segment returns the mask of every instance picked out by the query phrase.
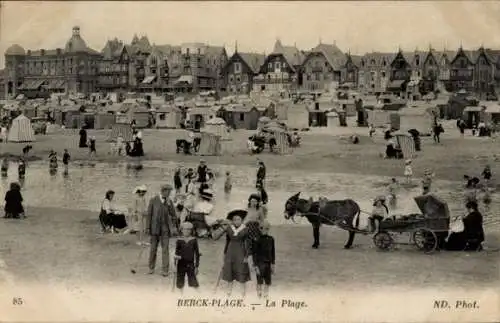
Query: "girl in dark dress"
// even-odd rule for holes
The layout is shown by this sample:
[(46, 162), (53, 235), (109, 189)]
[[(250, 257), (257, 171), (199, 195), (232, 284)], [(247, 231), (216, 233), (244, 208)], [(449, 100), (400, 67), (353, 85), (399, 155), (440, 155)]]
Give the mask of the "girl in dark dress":
[(68, 173), (68, 169), (70, 158), (71, 158), (69, 153), (67, 149), (64, 149), (63, 159), (64, 169), (64, 173), (66, 174)]
[(14, 218), (18, 219), (22, 216), (24, 216), (24, 208), (22, 204), (23, 200), (20, 190), (20, 185), (17, 183), (10, 183), (10, 190), (6, 192), (5, 199), (5, 218)]
[(88, 147), (87, 142), (87, 132), (84, 127), (82, 127), (79, 133), (80, 137), (79, 144), (79, 148), (84, 148)]
[(193, 225), (189, 222), (185, 222), (181, 224), (182, 233), (182, 237), (176, 240), (175, 256), (174, 257), (177, 263), (176, 287), (182, 292), (185, 284), (185, 278), (187, 275), (189, 287), (199, 288), (197, 277), (200, 260), (200, 253), (197, 239), (192, 236), (193, 230)]
[(492, 174), (491, 169), (489, 165), (486, 165), (482, 173), (482, 175), (486, 183), (487, 183), (491, 180)]
[(477, 251), (482, 250), (482, 243), (484, 239), (483, 218), (481, 214), (478, 210), (478, 203), (471, 201), (466, 204), (468, 214), (462, 219), (464, 228), (462, 232), (454, 232), (450, 234), (446, 244), (446, 249), (453, 251)]
[(250, 279), (250, 269), (248, 261), (249, 257), (249, 247), (247, 243), (248, 229), (243, 222), (243, 215), (238, 213), (230, 213), (222, 226), (222, 230), (213, 233), (213, 238), (216, 240), (220, 238), (225, 232), (226, 236), (226, 242), (224, 250), (224, 262), (220, 278), (228, 284), (227, 297), (231, 296), (233, 284), (233, 280), (241, 284), (242, 290), (242, 296), (244, 297), (246, 293), (246, 284)]

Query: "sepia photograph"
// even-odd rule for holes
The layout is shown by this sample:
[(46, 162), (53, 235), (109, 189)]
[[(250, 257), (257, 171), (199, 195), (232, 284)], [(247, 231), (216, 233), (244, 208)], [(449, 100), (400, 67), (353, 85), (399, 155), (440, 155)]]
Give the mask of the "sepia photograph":
[(0, 322), (311, 322), (500, 322), (500, 138), (500, 2), (477, 1), (0, 1), (0, 195), (4, 196), (0, 225)]

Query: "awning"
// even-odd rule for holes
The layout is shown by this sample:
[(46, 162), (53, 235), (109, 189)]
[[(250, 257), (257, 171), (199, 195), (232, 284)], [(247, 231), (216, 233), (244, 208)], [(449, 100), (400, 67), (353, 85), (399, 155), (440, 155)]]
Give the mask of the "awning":
[(35, 90), (39, 88), (45, 81), (46, 80), (35, 80), (37, 81), (33, 81), (30, 85), (28, 89)]
[(498, 105), (490, 105), (486, 107), (485, 113), (494, 114), (500, 114), (500, 105), (496, 104)]
[(142, 82), (142, 84), (149, 84), (153, 82), (155, 80), (156, 76), (157, 75), (152, 75), (154, 76), (147, 76)]
[(183, 75), (179, 77), (179, 79), (174, 83), (178, 84), (183, 83), (192, 84), (193, 82), (193, 77), (190, 75)]
[(389, 82), (389, 84), (387, 86), (388, 89), (400, 89), (404, 83), (406, 81), (404, 80), (396, 80)]
[(464, 112), (480, 112), (484, 110), (485, 108), (478, 106), (469, 106), (464, 109)]

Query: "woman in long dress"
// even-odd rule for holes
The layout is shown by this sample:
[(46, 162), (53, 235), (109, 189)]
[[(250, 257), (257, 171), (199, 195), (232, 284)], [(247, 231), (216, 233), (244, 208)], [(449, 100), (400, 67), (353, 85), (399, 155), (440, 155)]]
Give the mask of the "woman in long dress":
[(225, 233), (226, 235), (226, 242), (224, 250), (224, 261), (221, 275), (221, 279), (227, 283), (227, 297), (231, 296), (233, 287), (233, 282), (236, 281), (241, 284), (242, 292), (242, 296), (244, 297), (246, 293), (246, 284), (250, 279), (249, 252), (247, 235), (248, 237), (248, 229), (244, 223), (243, 225), (243, 218), (241, 214), (235, 213), (228, 215), (227, 219), (231, 222), (226, 221), (221, 231), (214, 233), (213, 238), (217, 240)]
[(130, 224), (128, 232), (131, 233), (138, 233), (138, 240), (137, 245), (147, 245), (147, 242), (145, 240), (145, 217), (147, 213), (147, 202), (145, 196), (147, 192), (147, 188), (144, 184), (135, 188), (134, 192), (135, 196), (134, 205), (131, 215)]
[(105, 195), (105, 199), (103, 201), (101, 205), (101, 211), (99, 216), (101, 227), (101, 232), (104, 233), (110, 231), (117, 234), (118, 230), (125, 229), (127, 226), (125, 215), (119, 210), (116, 207), (113, 200), (115, 195), (115, 192), (111, 190), (108, 190)]
[(483, 218), (481, 214), (478, 210), (478, 206), (477, 202), (471, 201), (466, 204), (466, 206), (468, 213), (462, 220), (463, 224), (463, 232), (455, 232), (451, 233), (446, 243), (446, 249), (453, 251), (475, 251), (482, 250), (482, 244), (484, 240)]
[(262, 208), (260, 195), (256, 194), (251, 194), (248, 200), (247, 215), (244, 220), (244, 223), (248, 229), (248, 236), (250, 243), (258, 239), (260, 232), (260, 225), (265, 218), (264, 208)]
[(20, 190), (21, 188), (19, 184), (14, 182), (10, 184), (10, 190), (6, 192), (5, 199), (5, 213), (4, 218), (14, 218), (18, 219), (24, 215), (23, 199)]

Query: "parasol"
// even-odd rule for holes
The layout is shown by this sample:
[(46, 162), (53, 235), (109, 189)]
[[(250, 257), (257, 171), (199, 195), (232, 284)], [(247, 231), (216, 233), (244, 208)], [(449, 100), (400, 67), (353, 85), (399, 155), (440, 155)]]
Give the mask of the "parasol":
[(415, 197), (414, 199), (421, 212), (427, 217), (432, 218), (441, 218), (445, 217), (448, 218), (450, 217), (449, 210), (447, 203), (439, 198), (432, 194), (426, 194), (428, 195), (423, 195)]

